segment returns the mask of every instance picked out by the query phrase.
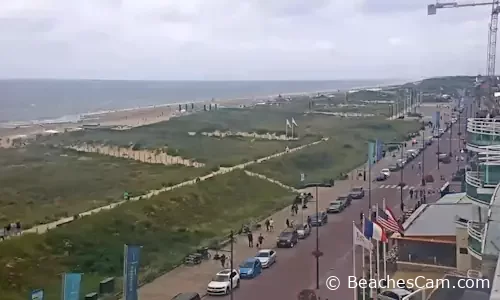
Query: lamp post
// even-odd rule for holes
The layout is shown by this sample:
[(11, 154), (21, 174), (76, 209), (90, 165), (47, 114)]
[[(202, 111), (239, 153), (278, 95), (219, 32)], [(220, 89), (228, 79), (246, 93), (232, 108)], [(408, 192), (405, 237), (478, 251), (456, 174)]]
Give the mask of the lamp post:
[(425, 138), (426, 125), (424, 125), (424, 129), (422, 132), (422, 147), (421, 151), (422, 155), (421, 158), (421, 180), (421, 186), (425, 186), (426, 185), (425, 178), (425, 147), (426, 143)]
[[(316, 237), (316, 245), (315, 249), (312, 253), (315, 258), (316, 264), (316, 289), (319, 290), (320, 286), (320, 257), (324, 255), (323, 254), (320, 250), (319, 239), (319, 224), (316, 224), (316, 231), (315, 229)], [(318, 219), (315, 221), (319, 222), (319, 199), (318, 186), (321, 184), (309, 184), (307, 185), (311, 187), (314, 186), (315, 188), (315, 208), (316, 216)]]
[[(403, 189), (406, 185), (404, 182), (404, 167), (405, 166), (401, 165), (400, 170), (400, 182), (398, 185), (400, 189), (400, 205), (402, 212), (403, 210)], [(404, 157), (405, 142), (393, 142), (391, 143), (386, 143), (386, 145), (396, 145), (400, 146), (400, 159), (402, 164)], [(369, 207), (371, 210), (371, 201), (369, 201), (370, 203), (370, 207)]]
[(234, 268), (234, 233), (232, 229), (229, 236), (230, 242), (230, 250), (218, 249), (218, 251), (228, 253), (230, 254), (230, 272), (229, 276), (230, 280), (230, 290), (229, 292), (230, 300), (233, 300), (234, 298), (233, 291), (233, 287), (232, 272)]

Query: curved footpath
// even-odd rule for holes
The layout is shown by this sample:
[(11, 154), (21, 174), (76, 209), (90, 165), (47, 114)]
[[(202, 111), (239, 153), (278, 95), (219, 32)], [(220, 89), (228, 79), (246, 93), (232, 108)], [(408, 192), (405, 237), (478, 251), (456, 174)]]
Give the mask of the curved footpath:
[[(361, 200), (355, 200), (350, 208), (339, 214), (329, 216), (329, 223), (320, 229), (320, 249), (324, 254), (320, 261), (320, 289), (318, 294), (323, 299), (353, 299), (353, 291), (347, 287), (348, 276), (352, 275), (352, 221), (358, 221), (361, 210), (368, 211), (367, 196)], [(307, 288), (316, 289), (316, 277), (315, 260), (312, 254), (315, 248), (315, 235), (299, 243), (296, 249), (285, 249), (278, 253), (278, 263), (254, 280), (244, 281), (239, 289), (235, 291), (234, 298), (240, 300), (269, 299), (295, 299), (301, 290)], [(384, 185), (396, 185), (399, 181), (399, 172), (395, 172), (389, 180), (372, 188), (372, 203), (381, 204), (384, 197), (388, 206), (393, 208), (394, 213), (399, 216), (400, 190), (391, 188), (380, 188)], [(432, 174), (436, 180), (429, 188), (438, 189), (444, 182), (439, 180), (442, 173), (449, 181), (452, 174), (457, 168), (456, 160), (447, 165), (442, 164), (440, 170), (437, 170), (436, 154), (437, 148), (437, 142), (426, 149), (424, 158), (427, 169), (426, 174)], [(335, 199), (338, 194), (334, 189), (323, 188), (319, 190), (320, 207), (324, 209), (328, 206), (328, 202)], [(405, 180), (408, 185), (418, 186), (421, 178), (409, 163), (404, 170), (406, 174)], [(324, 283), (328, 276), (337, 276), (341, 284), (339, 290), (331, 291), (326, 288)], [(441, 151), (449, 151), (448, 132), (442, 138)], [(409, 199), (407, 188), (404, 192), (405, 205), (410, 206), (415, 205), (416, 199)], [(440, 194), (436, 194), (427, 198), (428, 202), (435, 202)], [(360, 258), (359, 256), (357, 274), (361, 274)], [(412, 164), (417, 164), (423, 157), (419, 156)], [(456, 150), (458, 143), (453, 143), (452, 147)], [(454, 124), (454, 132), (458, 130), (458, 125)]]

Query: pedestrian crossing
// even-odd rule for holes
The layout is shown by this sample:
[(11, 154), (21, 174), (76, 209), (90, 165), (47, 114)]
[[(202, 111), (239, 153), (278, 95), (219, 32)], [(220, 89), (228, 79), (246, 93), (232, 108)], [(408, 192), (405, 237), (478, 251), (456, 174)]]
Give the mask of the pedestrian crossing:
[[(400, 189), (398, 185), (384, 185), (384, 184), (377, 187), (380, 189), (398, 189), (398, 190)], [(407, 185), (403, 187), (403, 191), (404, 190), (414, 189), (415, 191), (415, 187), (413, 186), (409, 186)]]

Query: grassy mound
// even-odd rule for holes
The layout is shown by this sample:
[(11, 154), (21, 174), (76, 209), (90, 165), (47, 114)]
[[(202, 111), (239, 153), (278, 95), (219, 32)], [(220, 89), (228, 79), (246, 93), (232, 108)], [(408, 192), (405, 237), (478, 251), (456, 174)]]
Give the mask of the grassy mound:
[(288, 191), (278, 186), (263, 180), (245, 175), (243, 171), (238, 171), (219, 176), (195, 185), (160, 194), (150, 199), (129, 203), (113, 210), (100, 213), (80, 219), (66, 226), (55, 229), (44, 235), (28, 235), (2, 242), (0, 246), (0, 288), (2, 300), (22, 300), (26, 298), (31, 288), (45, 288), (47, 299), (60, 299), (60, 273), (66, 271), (83, 272), (83, 290), (87, 292), (98, 289), (98, 281), (108, 276), (120, 276), (122, 271), (123, 243), (143, 244), (142, 267), (141, 279), (146, 280), (169, 270), (199, 246), (240, 227), (249, 220), (267, 215), (289, 204), (292, 198)]
[(386, 142), (404, 140), (410, 132), (417, 132), (420, 126), (417, 122), (401, 121), (382, 121), (378, 122), (366, 121), (361, 121), (356, 124), (351, 124), (327, 141), (300, 151), (289, 154), (279, 159), (272, 160), (259, 164), (252, 165), (247, 168), (251, 171), (262, 174), (288, 185), (299, 187), (303, 184), (300, 181), (300, 174), (305, 173), (307, 182), (322, 182), (337, 178), (343, 172), (348, 172), (366, 161), (367, 153), (367, 141), (377, 138)]

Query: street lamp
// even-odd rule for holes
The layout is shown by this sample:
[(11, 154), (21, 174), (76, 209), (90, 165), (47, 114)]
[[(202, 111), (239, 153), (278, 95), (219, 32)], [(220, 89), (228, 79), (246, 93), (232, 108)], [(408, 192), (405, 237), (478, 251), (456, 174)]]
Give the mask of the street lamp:
[(228, 253), (230, 254), (230, 272), (229, 276), (230, 280), (230, 290), (229, 292), (230, 300), (232, 300), (234, 299), (233, 290), (233, 285), (232, 274), (234, 267), (234, 233), (232, 229), (229, 236), (230, 244), (230, 250), (219, 249), (216, 251)]
[[(400, 182), (398, 185), (400, 189), (400, 205), (402, 212), (403, 210), (403, 189), (406, 184), (405, 184), (403, 180), (404, 174), (404, 166), (401, 166), (400, 169)], [(399, 145), (400, 147), (400, 153), (401, 163), (402, 163), (404, 158), (404, 154), (405, 142), (393, 142), (391, 143), (387, 143), (387, 145)], [(371, 210), (371, 205), (370, 208)]]
[[(316, 226), (316, 247), (314, 251), (312, 253), (315, 258), (316, 262), (316, 289), (319, 290), (320, 288), (320, 261), (319, 263), (320, 257), (324, 254), (320, 251), (319, 246), (319, 226)], [(318, 217), (319, 213), (319, 200), (318, 187), (323, 185), (322, 184), (316, 183), (314, 184), (307, 184), (308, 187), (315, 187), (315, 207), (316, 217)], [(318, 225), (320, 224), (315, 224)]]

